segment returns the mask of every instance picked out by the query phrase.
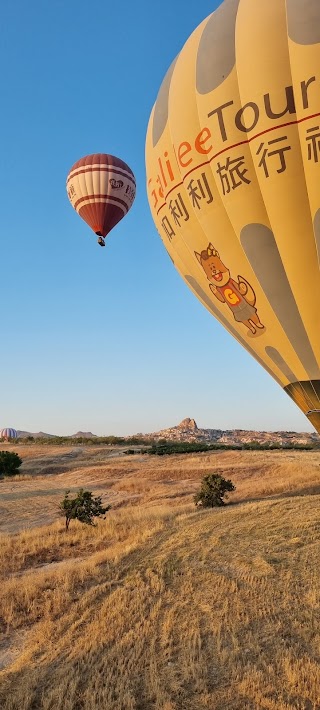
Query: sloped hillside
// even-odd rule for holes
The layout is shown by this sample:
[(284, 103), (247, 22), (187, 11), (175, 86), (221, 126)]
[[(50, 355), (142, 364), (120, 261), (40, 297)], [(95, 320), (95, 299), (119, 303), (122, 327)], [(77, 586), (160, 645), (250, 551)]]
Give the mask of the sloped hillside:
[[(320, 539), (318, 462), (314, 453), (274, 454), (273, 467), (263, 453), (246, 453), (245, 465), (241, 467), (242, 452), (238, 452), (232, 477), (238, 488), (231, 505), (223, 509), (196, 511), (192, 503), (192, 487), (186, 499), (182, 494), (186, 485), (198, 485), (202, 473), (215, 463), (231, 465), (231, 459), (203, 456), (170, 458), (167, 462), (147, 458), (125, 457), (111, 470), (111, 461), (99, 464), (100, 483), (113, 480), (128, 496), (94, 530), (73, 522), (67, 535), (60, 520), (11, 535), (2, 534), (0, 550), (1, 568), (0, 609), (2, 621), (2, 671), (0, 675), (0, 707), (6, 710), (188, 710), (292, 710), (317, 710), (320, 706)], [(139, 501), (129, 498), (133, 485), (141, 487)], [(39, 490), (40, 473), (25, 482)], [(60, 473), (60, 483), (82, 472)], [(272, 487), (280, 477), (282, 488), (276, 492)], [(47, 486), (54, 488), (51, 474), (46, 475)], [(189, 475), (182, 479), (183, 463)], [(308, 489), (301, 484), (304, 472)]]

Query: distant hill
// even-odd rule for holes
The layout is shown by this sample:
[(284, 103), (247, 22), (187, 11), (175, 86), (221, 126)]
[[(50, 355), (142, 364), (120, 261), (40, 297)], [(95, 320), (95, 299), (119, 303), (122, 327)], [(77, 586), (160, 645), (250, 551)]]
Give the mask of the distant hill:
[[(36, 439), (39, 438), (55, 438), (60, 436), (55, 434), (50, 434), (43, 432), (32, 432), (17, 430), (18, 438), (26, 438), (31, 436)], [(90, 432), (86, 432), (78, 431), (77, 433), (72, 435), (66, 437), (68, 438), (94, 438), (97, 436)]]
[(156, 432), (137, 435), (156, 440), (163, 439), (170, 441), (201, 442), (222, 443), (228, 445), (235, 445), (254, 442), (262, 444), (276, 443), (283, 444), (308, 444), (319, 442), (320, 438), (317, 433), (285, 431), (272, 432), (251, 430), (245, 430), (237, 429), (233, 430), (207, 429), (199, 428), (194, 419), (189, 418), (185, 418), (178, 425)]
[(43, 432), (35, 432), (37, 433), (32, 432), (17, 430), (18, 437), (21, 438), (25, 438), (31, 436), (35, 438), (53, 438), (57, 436), (54, 434), (50, 434)]
[[(120, 438), (125, 439), (130, 439), (134, 436), (141, 438), (154, 440), (165, 439), (169, 441), (220, 443), (228, 445), (240, 445), (246, 443), (256, 442), (261, 444), (278, 443), (282, 445), (297, 444), (305, 445), (320, 442), (320, 438), (317, 433), (285, 431), (270, 432), (266, 431), (248, 430), (237, 429), (229, 430), (199, 428), (195, 420), (188, 417), (181, 421), (178, 425), (161, 430), (157, 432), (147, 433), (142, 433)], [(24, 431), (18, 431), (19, 438), (25, 438), (32, 435), (35, 439), (42, 438), (51, 438), (59, 436), (42, 432), (35, 433)], [(63, 437), (72, 439), (83, 438), (97, 438), (97, 435), (91, 432), (79, 431), (72, 435)]]

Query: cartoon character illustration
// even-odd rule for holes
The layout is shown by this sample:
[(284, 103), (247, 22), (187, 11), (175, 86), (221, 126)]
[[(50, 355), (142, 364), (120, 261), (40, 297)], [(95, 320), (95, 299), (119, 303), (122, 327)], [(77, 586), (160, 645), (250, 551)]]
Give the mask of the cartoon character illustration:
[(265, 326), (261, 322), (255, 307), (256, 299), (255, 293), (249, 283), (242, 277), (238, 275), (237, 282), (232, 278), (229, 270), (221, 260), (219, 254), (210, 242), (207, 248), (200, 253), (195, 252), (195, 256), (201, 265), (209, 281), (210, 290), (221, 303), (226, 303), (232, 312), (234, 317), (237, 322), (242, 323), (248, 328), (252, 335), (258, 335), (265, 330)]

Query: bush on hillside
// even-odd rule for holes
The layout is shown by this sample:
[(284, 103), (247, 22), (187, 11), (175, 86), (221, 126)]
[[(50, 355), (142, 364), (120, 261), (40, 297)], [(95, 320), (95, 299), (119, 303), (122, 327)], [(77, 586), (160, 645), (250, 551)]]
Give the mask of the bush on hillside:
[(70, 491), (66, 491), (65, 495), (59, 506), (59, 510), (61, 515), (65, 516), (66, 531), (68, 531), (70, 522), (73, 519), (77, 519), (79, 522), (93, 526), (94, 524), (94, 518), (104, 516), (106, 512), (110, 509), (110, 505), (103, 507), (102, 504), (100, 495), (94, 498), (92, 492), (81, 488), (74, 498), (69, 498)]
[(227, 496), (227, 493), (236, 490), (231, 480), (227, 480), (218, 474), (211, 473), (204, 476), (201, 483), (201, 487), (194, 497), (195, 504), (213, 508), (214, 507), (226, 505), (223, 498)]
[(5, 476), (11, 476), (17, 474), (18, 470), (22, 463), (22, 460), (17, 453), (13, 452), (5, 451), (0, 451), (0, 475)]

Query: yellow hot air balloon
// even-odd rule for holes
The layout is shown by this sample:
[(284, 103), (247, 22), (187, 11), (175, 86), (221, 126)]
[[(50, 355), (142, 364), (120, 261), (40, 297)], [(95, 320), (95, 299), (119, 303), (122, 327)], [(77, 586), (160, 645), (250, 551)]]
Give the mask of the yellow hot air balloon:
[(320, 240), (320, 0), (225, 0), (222, 4), (194, 31), (167, 72), (151, 114), (146, 141), (147, 192), (153, 218), (166, 248), (181, 276), (204, 305), (274, 378), (301, 409), (318, 432), (320, 428), (320, 285), (319, 262)]

